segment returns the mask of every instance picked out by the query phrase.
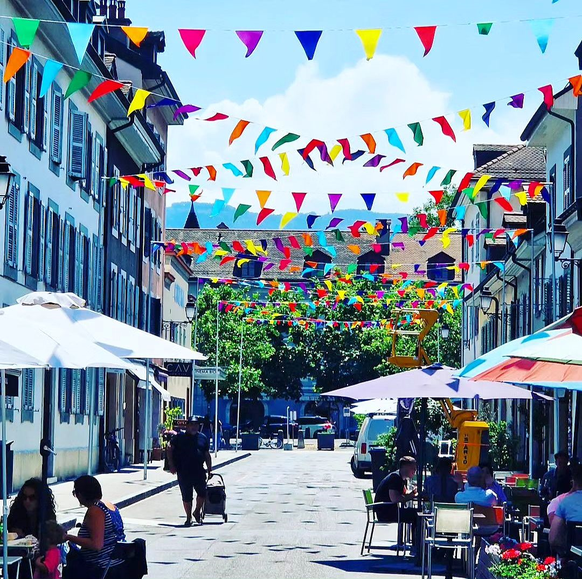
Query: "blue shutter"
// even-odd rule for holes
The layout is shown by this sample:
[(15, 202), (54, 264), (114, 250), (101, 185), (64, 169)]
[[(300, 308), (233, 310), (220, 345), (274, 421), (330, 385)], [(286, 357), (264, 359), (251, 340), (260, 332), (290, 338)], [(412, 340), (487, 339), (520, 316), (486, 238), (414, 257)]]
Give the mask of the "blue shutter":
[(25, 369), (22, 373), (22, 395), (21, 418), (22, 422), (33, 422), (34, 414), (34, 385), (35, 371), (30, 369)]
[(105, 375), (106, 377), (105, 369), (98, 369), (98, 382), (96, 390), (97, 400), (97, 413), (100, 417), (104, 415), (105, 397)]
[(63, 122), (63, 96), (60, 88), (54, 86), (52, 92), (52, 106), (50, 140), (50, 158), (53, 163), (60, 165), (62, 161), (62, 144)]
[(74, 110), (70, 110), (69, 125), (69, 148), (68, 173), (71, 178), (82, 179), (86, 177), (87, 143), (87, 114)]
[(5, 259), (7, 264), (16, 269), (18, 268), (18, 242), (19, 208), (20, 186), (20, 175), (17, 175), (12, 181), (11, 193), (7, 202), (6, 213), (6, 230)]
[[(5, 31), (0, 28), (0, 77), (3, 77), (4, 71), (5, 61), (6, 63), (5, 56), (6, 50), (5, 45), (6, 47), (5, 36)], [(2, 110), (4, 101), (4, 94), (5, 90), (4, 86), (0, 86), (0, 110)]]

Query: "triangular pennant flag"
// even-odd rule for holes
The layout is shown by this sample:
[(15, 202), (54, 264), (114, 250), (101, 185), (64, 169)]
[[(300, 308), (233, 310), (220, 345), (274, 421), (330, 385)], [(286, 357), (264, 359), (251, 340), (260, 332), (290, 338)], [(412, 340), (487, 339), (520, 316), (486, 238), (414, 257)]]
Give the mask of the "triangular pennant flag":
[(521, 192), (515, 193), (515, 195), (518, 199), (519, 200), (521, 205), (523, 206), (527, 204), (527, 193), (523, 191)]
[(433, 166), (429, 171), (427, 175), (426, 181), (426, 185), (427, 184), (432, 180), (435, 175), (440, 169), (441, 168), (437, 166)]
[(123, 31), (131, 41), (134, 44), (138, 47), (140, 46), (142, 41), (144, 40), (148, 33), (148, 27), (122, 26), (121, 28)]
[(7, 83), (11, 78), (17, 74), (19, 70), (23, 67), (31, 56), (31, 52), (17, 47), (13, 47), (4, 71), (3, 82)]
[(573, 95), (574, 97), (578, 97), (582, 95), (582, 75), (578, 75), (570, 78), (569, 81), (572, 86), (573, 91)]
[(309, 155), (305, 156), (304, 155), (305, 149), (298, 149), (297, 151), (305, 162), (311, 169), (315, 171), (317, 169), (315, 169), (313, 161)]
[(438, 191), (429, 191), (430, 195), (434, 198), (435, 204), (440, 204), (442, 200), (444, 193), (443, 189)]
[(405, 149), (401, 140), (395, 128), (390, 128), (385, 130), (388, 140), (389, 144), (397, 148), (403, 152), (406, 153)]
[(235, 192), (235, 188), (224, 188), (223, 186), (222, 191), (224, 201), (228, 204), (233, 196)]
[(461, 118), (463, 122), (463, 127), (464, 131), (467, 131), (471, 129), (472, 125), (472, 118), (471, 111), (470, 109), (466, 109), (464, 110), (458, 112), (458, 113)]
[(251, 205), (245, 204), (239, 204), (235, 211), (233, 219), (233, 223), (234, 222), (251, 208)]
[(122, 88), (124, 84), (120, 82), (113, 80), (109, 79), (100, 83), (91, 94), (88, 100), (89, 104), (95, 100), (113, 92)]
[(484, 219), (487, 219), (489, 211), (488, 206), (488, 202), (484, 201), (485, 202), (480, 202), (476, 204), (481, 214)]
[(421, 27), (415, 27), (415, 30), (425, 50), (424, 52), (424, 56), (427, 56), (431, 50), (433, 46), (437, 26), (423, 26)]
[(452, 180), (454, 176), (457, 171), (454, 169), (450, 169), (447, 173), (443, 179), (440, 184), (441, 187), (445, 187), (451, 184)]
[(48, 92), (59, 71), (62, 69), (63, 65), (62, 63), (51, 60), (47, 60), (44, 67), (39, 97), (43, 98)]
[(423, 164), (418, 162), (413, 162), (406, 170), (403, 175), (403, 179), (409, 176), (415, 176), (418, 170)]
[(513, 208), (510, 202), (505, 199), (505, 198), (501, 197), (497, 197), (493, 199), (504, 211), (511, 212), (513, 211)]
[(236, 31), (236, 34), (241, 41), (247, 48), (247, 52), (244, 58), (247, 58), (253, 53), (262, 37), (264, 31)]
[(458, 187), (458, 191), (460, 192), (468, 188), (473, 177), (473, 173), (469, 172), (467, 173), (466, 173)]
[(398, 200), (404, 203), (408, 202), (410, 193), (408, 192), (397, 192), (395, 194)]
[(259, 201), (259, 203), (261, 208), (264, 208), (272, 192), (271, 191), (259, 190), (255, 191)]
[(316, 220), (322, 216), (319, 215), (308, 215), (306, 218), (306, 222), (308, 229), (312, 229), (313, 226)]
[(493, 25), (493, 23), (479, 23), (477, 24), (478, 32), (480, 35), (489, 35)]
[(273, 146), (271, 150), (274, 151), (279, 147), (283, 145), (294, 141), (300, 138), (300, 135), (292, 133), (287, 133), (287, 134), (277, 141)]
[(455, 209), (455, 216), (457, 220), (461, 220), (461, 221), (465, 219), (465, 214), (467, 209), (467, 205), (458, 205)]
[(243, 174), (236, 166), (231, 163), (224, 163), (223, 166), (226, 169), (231, 171), (235, 177), (241, 177)]
[(178, 31), (183, 42), (186, 48), (195, 59), (196, 57), (196, 51), (200, 45), (204, 37), (206, 30), (185, 29), (179, 29)]
[(524, 93), (518, 93), (520, 94), (513, 95), (509, 103), (507, 103), (509, 107), (510, 106), (517, 109), (522, 109), (524, 105), (524, 100), (525, 96)]
[(303, 203), (307, 194), (308, 193), (298, 192), (293, 192), (292, 195), (294, 199), (296, 206), (297, 212), (300, 212)]
[(371, 211), (375, 200), (376, 194), (374, 193), (362, 193), (361, 196), (365, 203), (367, 210)]
[(475, 198), (477, 195), (490, 179), (490, 175), (482, 175), (477, 182), (474, 188), (473, 194)]
[(270, 215), (274, 212), (274, 209), (264, 208), (262, 208), (257, 218), (256, 224), (259, 225)]
[(414, 140), (418, 146), (422, 146), (424, 142), (424, 137), (423, 132), (421, 126), (419, 122), (407, 124), (413, 134)]
[(343, 194), (339, 194), (329, 193), (328, 196), (330, 204), (332, 214), (335, 210), (341, 199)]
[(380, 38), (382, 33), (382, 29), (361, 29), (355, 31), (362, 43), (366, 57), (368, 61), (373, 58), (377, 48), (378, 42)]
[(385, 155), (377, 154), (364, 164), (363, 167), (378, 167), (380, 163), (385, 157)]
[(489, 127), (490, 125), (490, 117), (492, 113), (496, 106), (496, 102), (491, 102), (483, 105), (485, 112), (482, 118), (485, 124)]
[(456, 136), (453, 129), (448, 121), (443, 115), (439, 117), (433, 118), (433, 121), (440, 125), (442, 131), (444, 135), (450, 137), (456, 143)]
[(322, 35), (322, 31), (295, 31), (295, 35), (296, 35), (304, 50), (308, 60), (312, 60), (314, 56), (318, 43)]
[(342, 145), (338, 144), (337, 144), (335, 145), (334, 145), (329, 153), (330, 159), (331, 157), (332, 162), (335, 161), (340, 152), (342, 152)]
[(368, 152), (373, 155), (376, 151), (376, 142), (372, 134), (368, 133), (366, 134), (360, 135), (360, 136), (364, 142), (365, 142), (368, 147)]
[(202, 119), (203, 120), (207, 122), (211, 122), (223, 120), (230, 118), (228, 117), (230, 116), (223, 113), (218, 112), (208, 118)]
[(235, 127), (232, 132), (229, 139), (229, 147), (237, 139), (242, 135), (244, 131), (250, 123), (250, 121), (244, 120), (240, 120)]
[(536, 38), (539, 47), (542, 53), (546, 51), (549, 39), (549, 35), (554, 23), (554, 18), (546, 19), (530, 20), (530, 24), (532, 31)]
[(223, 199), (218, 199), (214, 201), (213, 207), (211, 213), (211, 218), (213, 218), (219, 215), (225, 207), (226, 203)]
[(145, 105), (146, 99), (150, 96), (151, 92), (144, 89), (138, 89), (135, 94), (128, 110), (127, 116), (129, 117), (134, 111), (141, 110)]
[(284, 152), (279, 154), (279, 156), (281, 160), (281, 169), (285, 176), (289, 176), (290, 170), (290, 166), (288, 156), (286, 152)]
[(257, 153), (260, 148), (268, 139), (273, 132), (276, 132), (276, 129), (268, 127), (265, 127), (260, 134), (256, 141), (255, 146), (255, 154), (258, 154)]
[(78, 70), (73, 77), (66, 91), (64, 98), (67, 99), (73, 94), (88, 85), (92, 77), (92, 74), (88, 72), (82, 70)]
[(79, 64), (81, 64), (94, 30), (94, 25), (91, 24), (68, 22), (67, 25), (69, 33)]
[(25, 49), (29, 49), (33, 43), (41, 20), (34, 19), (12, 18), (12, 19), (19, 44)]
[(544, 103), (549, 111), (553, 107), (554, 99), (553, 88), (551, 84), (547, 85), (537, 88), (543, 94), (544, 98)]
[(260, 160), (263, 165), (264, 170), (265, 174), (275, 180), (276, 180), (276, 176), (271, 163), (268, 157), (260, 157)]
[(205, 167), (208, 172), (209, 176), (209, 181), (214, 181), (216, 180), (217, 172), (214, 166), (213, 165), (209, 165)]
[(448, 210), (446, 209), (441, 209), (437, 211), (437, 213), (439, 218), (439, 222), (441, 226), (445, 226), (448, 214)]
[(251, 178), (253, 175), (253, 167), (252, 163), (248, 160), (242, 160), (241, 163), (243, 166), (245, 170), (245, 174), (243, 178)]
[(180, 104), (178, 100), (165, 97), (154, 103), (147, 106), (148, 109), (169, 106), (175, 106)]
[(282, 229), (292, 220), (296, 217), (297, 217), (298, 213), (290, 212), (286, 212), (282, 217), (279, 228)]

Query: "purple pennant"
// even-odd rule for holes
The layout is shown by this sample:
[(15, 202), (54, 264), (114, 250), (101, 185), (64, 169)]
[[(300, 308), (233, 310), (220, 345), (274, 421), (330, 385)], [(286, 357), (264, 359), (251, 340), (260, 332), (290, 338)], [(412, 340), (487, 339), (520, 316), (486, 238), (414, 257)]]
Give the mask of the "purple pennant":
[(315, 169), (313, 161), (309, 155), (305, 156), (304, 155), (305, 148), (297, 150), (299, 154), (300, 154), (302, 158), (307, 164), (311, 169), (315, 171)]
[(195, 105), (187, 104), (177, 108), (173, 116), (174, 120), (176, 120), (180, 115), (185, 113), (185, 114), (197, 112), (198, 111), (202, 108)]
[(302, 282), (297, 284), (297, 286), (302, 290), (304, 294), (307, 294), (308, 292), (307, 287), (305, 283)]
[(330, 229), (337, 227), (343, 220), (343, 218), (337, 218), (337, 217), (331, 219), (329, 225), (325, 228), (327, 229), (325, 230)]
[(402, 217), (398, 218), (402, 225), (401, 228), (402, 233), (408, 233), (408, 218), (406, 217)]
[(337, 207), (338, 204), (342, 197), (342, 194), (329, 193), (328, 195), (330, 204), (331, 212), (333, 213)]
[(402, 242), (395, 242), (391, 244), (393, 248), (396, 248), (404, 250), (405, 248), (405, 244)]
[(280, 252), (284, 254), (284, 246), (282, 241), (281, 238), (274, 238), (273, 241), (275, 246)]
[(351, 158), (344, 158), (342, 162), (342, 164), (346, 162), (347, 161), (354, 161), (361, 157), (361, 156), (365, 154), (365, 151), (361, 150), (357, 150), (359, 151), (353, 152), (351, 154)]
[(523, 92), (518, 94), (514, 95), (511, 97), (511, 101), (507, 105), (517, 109), (522, 109), (524, 105), (524, 100), (525, 96)]
[(362, 166), (365, 167), (378, 167), (382, 159), (386, 157), (387, 156), (383, 155), (377, 154)]
[(509, 188), (513, 191), (518, 191), (522, 189), (523, 180), (517, 180), (513, 181), (508, 184)]
[(313, 226), (316, 220), (322, 216), (318, 215), (308, 215), (306, 219), (308, 229), (312, 229)]
[(476, 239), (479, 240), (479, 238), (483, 235), (487, 235), (485, 234), (491, 233), (492, 229), (486, 228), (482, 230), (477, 234), (477, 235)]
[(190, 181), (191, 179), (186, 173), (181, 170), (173, 170), (174, 173), (180, 177), (185, 180)]
[(258, 261), (262, 263), (266, 262), (267, 260), (268, 262), (268, 257), (264, 256), (259, 256)]
[(267, 263), (263, 269), (263, 271), (267, 271), (274, 267), (274, 263)]
[(333, 166), (333, 162), (328, 152), (327, 145), (323, 143), (317, 146), (318, 151), (319, 149), (321, 161), (325, 162)]
[(362, 193), (361, 196), (365, 203), (367, 208), (367, 210), (371, 211), (375, 200), (376, 194), (374, 193)]
[(236, 33), (239, 38), (247, 48), (247, 52), (245, 56), (246, 59), (253, 53), (262, 37), (264, 31), (236, 31)]

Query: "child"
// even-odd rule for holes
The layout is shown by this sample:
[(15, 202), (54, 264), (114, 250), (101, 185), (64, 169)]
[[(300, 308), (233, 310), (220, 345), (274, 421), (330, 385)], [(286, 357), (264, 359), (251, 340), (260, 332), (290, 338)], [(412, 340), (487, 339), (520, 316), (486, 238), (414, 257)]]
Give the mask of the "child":
[(38, 557), (35, 562), (35, 566), (34, 579), (60, 579), (62, 570), (61, 557), (61, 550), (59, 545), (64, 542), (66, 533), (64, 529), (54, 521), (46, 521), (45, 536), (48, 547), (45, 557)]

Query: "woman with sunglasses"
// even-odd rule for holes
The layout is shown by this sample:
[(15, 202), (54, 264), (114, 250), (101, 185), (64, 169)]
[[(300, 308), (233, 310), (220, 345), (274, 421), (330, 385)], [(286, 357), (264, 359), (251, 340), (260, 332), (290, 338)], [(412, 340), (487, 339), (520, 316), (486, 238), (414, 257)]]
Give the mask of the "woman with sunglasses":
[(41, 497), (44, 493), (45, 501), (45, 521), (51, 520), (56, 522), (56, 511), (53, 493), (50, 488), (37, 478), (31, 478), (24, 483), (11, 505), (7, 521), (8, 531), (13, 533), (17, 533), (19, 538), (31, 535), (39, 539), (40, 535), (40, 511)]

